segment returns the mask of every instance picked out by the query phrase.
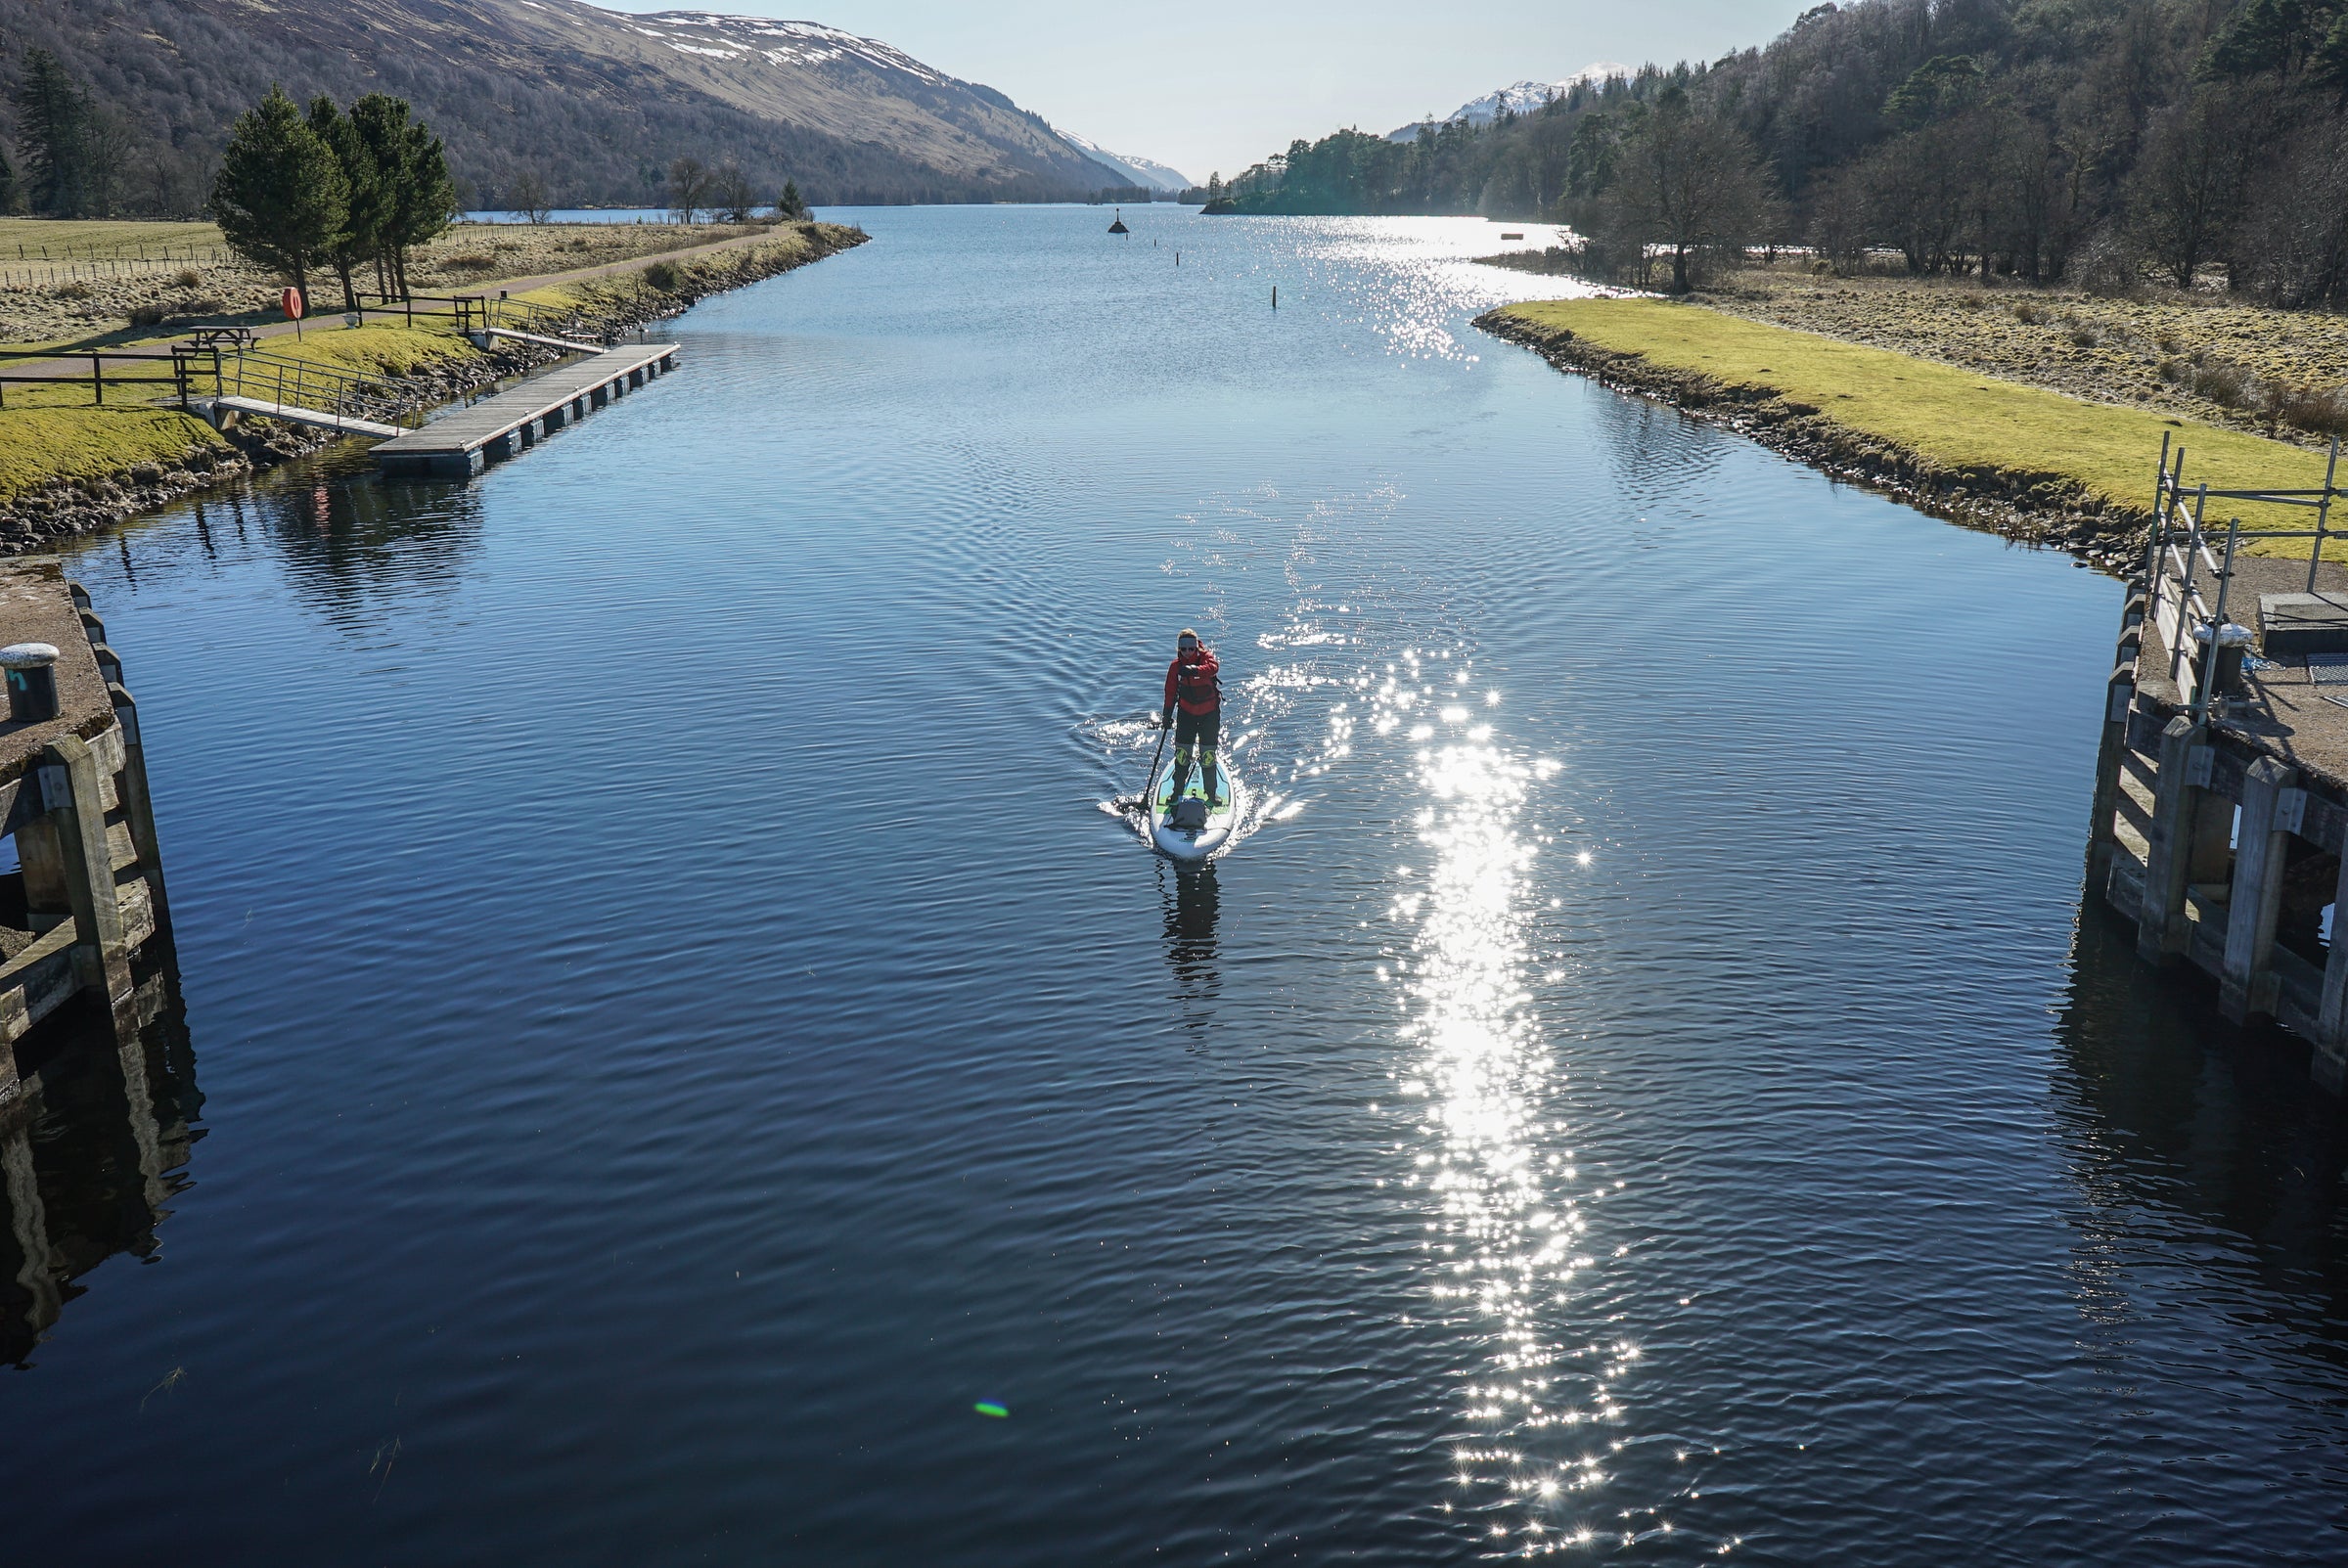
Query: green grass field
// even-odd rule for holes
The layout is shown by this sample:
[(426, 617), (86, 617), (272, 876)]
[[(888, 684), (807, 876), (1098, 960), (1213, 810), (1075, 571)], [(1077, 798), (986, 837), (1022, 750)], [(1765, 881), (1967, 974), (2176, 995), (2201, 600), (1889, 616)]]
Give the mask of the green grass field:
[[(1699, 374), (1722, 386), (1815, 410), (1850, 430), (1898, 446), (1951, 470), (2003, 476), (2029, 484), (2063, 481), (2142, 513), (2149, 507), (2164, 433), (2187, 446), (2186, 483), (2207, 482), (2213, 488), (2316, 488), (2325, 481), (2325, 455), (2253, 435), (2145, 410), (2093, 403), (1906, 355), (1726, 315), (1702, 307), (1646, 298), (1592, 299), (1520, 303), (1502, 312), (1546, 333), (1563, 332), (1604, 349), (1638, 355), (1658, 367)], [(2307, 528), (2313, 521), (2304, 512), (2269, 507), (2243, 510), (2245, 528)], [(2272, 553), (2306, 555), (2305, 542), (2275, 541)]]
[(38, 258), (46, 251), (51, 257), (101, 255), (134, 255), (143, 249), (152, 256), (224, 245), (218, 226), (206, 221), (66, 220), (0, 216), (0, 259)]

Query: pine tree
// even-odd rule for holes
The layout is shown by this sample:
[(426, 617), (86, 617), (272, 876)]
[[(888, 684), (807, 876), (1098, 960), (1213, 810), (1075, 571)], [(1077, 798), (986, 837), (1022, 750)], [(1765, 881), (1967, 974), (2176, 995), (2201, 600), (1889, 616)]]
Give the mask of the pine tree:
[(408, 291), (406, 265), (409, 248), (444, 233), (457, 211), (457, 198), (441, 142), (426, 127), (410, 120), (410, 107), (403, 99), (372, 93), (353, 103), (349, 117), (355, 133), (374, 161), (382, 181), (384, 211), (377, 241), (378, 266), (389, 269), (389, 291), (405, 296)]
[(82, 215), (87, 202), (87, 143), (92, 111), (87, 97), (53, 54), (42, 48), (28, 50), (16, 97), (19, 119), (19, 138), (25, 161), (26, 194), (33, 211), (67, 217)]
[(17, 173), (4, 149), (0, 149), (0, 216), (15, 211), (17, 197)]
[(267, 98), (237, 119), (211, 193), (211, 212), (230, 247), (244, 258), (283, 274), (306, 297), (309, 269), (332, 256), (346, 231), (348, 184), (333, 150), (310, 128), (293, 100), (274, 84)]
[(788, 220), (805, 220), (812, 215), (794, 180), (787, 180), (778, 207), (779, 216)]
[(371, 148), (348, 116), (344, 115), (331, 98), (321, 94), (309, 104), (307, 126), (334, 155), (345, 182), (345, 217), (339, 240), (328, 253), (342, 288), (346, 312), (360, 309), (352, 274), (354, 266), (374, 258), (380, 250), (389, 208), (388, 190)]

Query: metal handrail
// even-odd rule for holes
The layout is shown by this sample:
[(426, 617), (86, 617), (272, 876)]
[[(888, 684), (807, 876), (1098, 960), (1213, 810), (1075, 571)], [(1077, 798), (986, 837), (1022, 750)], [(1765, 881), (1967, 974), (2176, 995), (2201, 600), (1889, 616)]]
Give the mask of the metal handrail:
[[(2146, 553), (2146, 612), (2169, 645), (2169, 680), (2182, 687), (2186, 644), (2208, 636), (2190, 705), (2194, 723), (2203, 722), (2208, 706), (2242, 529), (2238, 513), (2230, 517), (2222, 554), (2212, 552), (2205, 527), (2207, 503), (2212, 499), (2309, 508), (2317, 514), (2314, 529), (2255, 530), (2261, 540), (2312, 539), (2306, 590), (2314, 592), (2325, 545), (2330, 537), (2329, 515), (2334, 499), (2345, 493), (2338, 485), (2339, 440), (2331, 441), (2325, 485), (2320, 489), (2214, 489), (2203, 483), (2188, 492), (2183, 483), (2184, 448), (2164, 436)], [(2215, 606), (2205, 599), (2196, 579), (2204, 568), (2218, 584)], [(2162, 625), (2174, 593), (2175, 627)]]

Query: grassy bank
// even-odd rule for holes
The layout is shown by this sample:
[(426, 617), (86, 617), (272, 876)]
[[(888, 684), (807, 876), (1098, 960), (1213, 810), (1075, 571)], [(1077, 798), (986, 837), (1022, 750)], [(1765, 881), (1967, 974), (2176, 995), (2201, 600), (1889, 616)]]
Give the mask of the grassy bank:
[(96, 483), (116, 474), (186, 467), (197, 454), (228, 451), (227, 442), (203, 420), (168, 409), (133, 408), (95, 410), (88, 407), (21, 407), (16, 398), (0, 417), (0, 507), (60, 481)]
[[(184, 469), (192, 458), (203, 469), (213, 451), (225, 452), (230, 444), (203, 420), (163, 405), (162, 397), (139, 398), (135, 389), (113, 387), (105, 404), (97, 403), (88, 387), (68, 385), (8, 388), (5, 410), (0, 410), (0, 507), (60, 482), (80, 483), (144, 468)], [(321, 329), (302, 337), (269, 340), (269, 355), (378, 379), (406, 378), (483, 357), (470, 342), (451, 334), (385, 324), (357, 329)]]
[[(2097, 516), (2109, 525), (2136, 526), (2145, 515), (2164, 433), (2188, 446), (2188, 479), (2222, 487), (2321, 485), (2324, 454), (2152, 409), (2100, 404), (1889, 350), (1652, 298), (1586, 298), (1508, 306), (1484, 319), (1495, 331), (1540, 349), (1555, 361), (1618, 380), (1687, 407), (1719, 410), (1779, 447), (1837, 472), (1841, 457), (1863, 477), (1897, 476), (1955, 503), (1989, 501), (2040, 515)], [(2305, 527), (2303, 515), (2256, 508), (2243, 514), (2245, 527)]]
[(2118, 298), (1999, 281), (1875, 276), (1832, 277), (1791, 262), (1732, 272), (1702, 293), (1701, 301), (1727, 313), (1916, 355), (2096, 401), (2158, 409), (2202, 422), (2320, 447), (2348, 428), (2348, 316), (2272, 309), (2221, 292), (2150, 289)]
[[(79, 525), (102, 511), (120, 515), (174, 489), (185, 489), (244, 461), (238, 448), (253, 449), (244, 432), (234, 445), (203, 421), (117, 387), (99, 405), (86, 385), (9, 388), (0, 417), (0, 519), (37, 499), (36, 511), (71, 511)], [(862, 242), (862, 232), (833, 224), (785, 226), (763, 243), (694, 258), (663, 259), (657, 251), (610, 275), (539, 290), (519, 298), (576, 314), (589, 330), (611, 330), (672, 314), (702, 296), (781, 273)], [(300, 336), (272, 336), (261, 344), (266, 355), (402, 383), (429, 402), (527, 366), (513, 346), (485, 352), (445, 326), (415, 326), (386, 321), (349, 329), (331, 316)], [(284, 440), (305, 442), (317, 439), (261, 422)], [(269, 453), (255, 450), (252, 462), (269, 461)]]
[(704, 255), (666, 260), (655, 257), (623, 272), (546, 288), (516, 296), (531, 303), (594, 316), (614, 312), (639, 315), (662, 314), (676, 305), (765, 278), (861, 244), (867, 238), (859, 228), (828, 223), (807, 223), (781, 227), (764, 243)]

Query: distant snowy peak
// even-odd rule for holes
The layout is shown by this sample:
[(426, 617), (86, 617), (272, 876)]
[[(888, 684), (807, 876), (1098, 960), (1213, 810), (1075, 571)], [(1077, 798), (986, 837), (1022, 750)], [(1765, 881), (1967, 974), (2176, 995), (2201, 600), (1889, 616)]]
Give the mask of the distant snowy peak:
[(1128, 184), (1176, 193), (1191, 188), (1195, 183), (1177, 169), (1148, 158), (1111, 153), (1087, 139), (1054, 127), (1061, 138), (1084, 155), (1105, 165), (1112, 172), (1124, 176)]
[[(1494, 121), (1504, 107), (1513, 113), (1525, 113), (1539, 109), (1551, 98), (1560, 96), (1577, 84), (1600, 82), (1616, 75), (1630, 75), (1629, 67), (1613, 63), (1596, 63), (1567, 77), (1554, 82), (1524, 80), (1470, 101), (1441, 119), (1442, 123), (1463, 122), (1479, 125)], [(1389, 133), (1389, 140), (1407, 141), (1416, 137), (1420, 124), (1412, 123)]]

